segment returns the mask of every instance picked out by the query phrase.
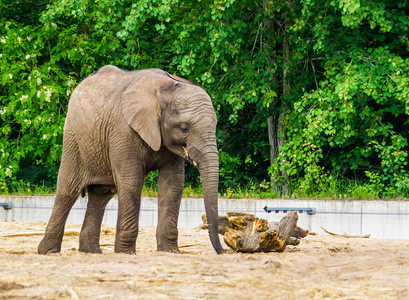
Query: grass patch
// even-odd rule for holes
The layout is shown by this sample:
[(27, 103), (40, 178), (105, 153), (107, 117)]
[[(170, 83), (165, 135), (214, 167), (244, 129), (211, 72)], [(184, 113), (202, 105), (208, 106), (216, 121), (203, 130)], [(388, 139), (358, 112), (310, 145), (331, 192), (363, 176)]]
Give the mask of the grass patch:
[[(219, 188), (219, 198), (244, 199), (270, 199), (281, 198), (304, 199), (329, 199), (327, 200), (348, 199), (364, 200), (375, 199), (407, 199), (407, 196), (400, 193), (395, 189), (377, 185), (368, 182), (335, 177), (331, 177), (321, 184), (317, 184), (307, 190), (303, 189), (303, 185), (299, 185), (294, 187), (289, 195), (283, 196), (274, 191), (271, 183), (265, 181), (259, 182), (253, 181), (244, 186), (223, 187)], [(55, 195), (56, 187), (45, 182), (40, 185), (34, 185), (28, 182), (16, 181), (0, 186), (0, 194), (29, 195)], [(142, 196), (147, 197), (158, 197), (157, 173), (156, 172), (146, 178), (142, 192)], [(183, 198), (192, 198), (203, 197), (202, 185), (198, 184), (186, 183), (183, 193)]]
[(56, 187), (52, 185), (48, 184), (44, 181), (43, 181), (41, 185), (35, 185), (31, 183), (20, 180), (21, 181), (16, 181), (12, 182), (5, 187), (2, 191), (2, 193), (8, 194), (23, 195), (54, 195), (56, 190)]
[(354, 180), (343, 178), (336, 176), (329, 176), (326, 180), (315, 184), (313, 187), (305, 190), (302, 184), (295, 187), (292, 193), (293, 198), (322, 199), (346, 199), (367, 200), (371, 199), (388, 198), (386, 197), (382, 197), (381, 191), (378, 186), (369, 183), (362, 180)]

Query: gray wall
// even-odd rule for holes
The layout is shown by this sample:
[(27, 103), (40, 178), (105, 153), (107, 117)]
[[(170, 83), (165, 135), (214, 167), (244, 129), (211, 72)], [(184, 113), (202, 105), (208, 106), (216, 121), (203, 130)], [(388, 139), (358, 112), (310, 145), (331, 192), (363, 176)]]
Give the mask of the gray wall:
[[(276, 213), (268, 213), (263, 210), (264, 206), (275, 207), (311, 207), (316, 209), (316, 215), (309, 215), (305, 212), (299, 214), (299, 225), (304, 228), (320, 234), (324, 233), (320, 226), (332, 232), (341, 233), (345, 232), (351, 235), (371, 234), (372, 237), (383, 238), (400, 238), (409, 239), (409, 201), (359, 201), (337, 200), (306, 200), (272, 199), (261, 200), (249, 199), (219, 199), (219, 214), (223, 215), (230, 211), (246, 212), (271, 221), (278, 221), (286, 214), (282, 212)], [(50, 196), (0, 196), (0, 202), (11, 202), (14, 207), (10, 210), (0, 209), (0, 221), (48, 221), (51, 214), (54, 198)], [(179, 228), (193, 228), (202, 224), (201, 215), (205, 213), (203, 199), (191, 198), (182, 199), (179, 221)], [(157, 198), (151, 197), (143, 197), (141, 205), (140, 226), (157, 226)], [(82, 224), (87, 204), (87, 198), (79, 198), (70, 213), (67, 223)], [(117, 198), (113, 198), (107, 206), (103, 221), (104, 225), (116, 225), (117, 211)]]

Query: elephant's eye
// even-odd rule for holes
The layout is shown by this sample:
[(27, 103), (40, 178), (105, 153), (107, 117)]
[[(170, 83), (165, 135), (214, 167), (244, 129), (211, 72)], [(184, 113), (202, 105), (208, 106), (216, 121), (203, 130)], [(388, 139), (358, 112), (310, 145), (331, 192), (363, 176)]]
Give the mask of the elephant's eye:
[(189, 129), (185, 127), (182, 127), (181, 130), (183, 134), (187, 134), (189, 131)]

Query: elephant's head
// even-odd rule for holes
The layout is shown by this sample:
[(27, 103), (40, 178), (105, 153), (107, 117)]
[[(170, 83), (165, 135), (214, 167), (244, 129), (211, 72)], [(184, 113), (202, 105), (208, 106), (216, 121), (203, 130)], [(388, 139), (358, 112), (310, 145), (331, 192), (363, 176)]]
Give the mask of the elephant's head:
[(218, 187), (219, 167), (218, 154), (215, 135), (217, 119), (210, 97), (202, 88), (183, 79), (172, 76), (161, 70), (149, 70), (131, 84), (125, 92), (122, 104), (122, 112), (127, 122), (153, 150), (158, 151), (162, 146), (174, 153), (191, 161), (199, 170), (202, 181), (205, 206), (209, 228), (209, 235), (213, 246), (217, 253), (223, 252), (218, 235)]

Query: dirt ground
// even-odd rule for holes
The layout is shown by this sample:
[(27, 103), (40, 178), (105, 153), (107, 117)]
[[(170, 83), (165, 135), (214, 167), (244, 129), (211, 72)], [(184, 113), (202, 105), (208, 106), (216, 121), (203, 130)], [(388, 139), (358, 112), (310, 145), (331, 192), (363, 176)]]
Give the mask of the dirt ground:
[(329, 235), (310, 235), (301, 240), (301, 245), (287, 247), (284, 253), (242, 254), (229, 251), (223, 255), (216, 255), (211, 247), (206, 230), (194, 229), (179, 229), (179, 244), (183, 254), (161, 253), (156, 251), (155, 228), (145, 227), (141, 229), (137, 243), (137, 253), (133, 255), (115, 254), (113, 250), (114, 227), (105, 227), (101, 236), (104, 254), (86, 254), (78, 252), (78, 233), (80, 225), (67, 225), (61, 253), (44, 256), (36, 255), (36, 248), (42, 237), (46, 223), (0, 222), (0, 299), (324, 299), (409, 299), (409, 240), (395, 240), (334, 237)]

